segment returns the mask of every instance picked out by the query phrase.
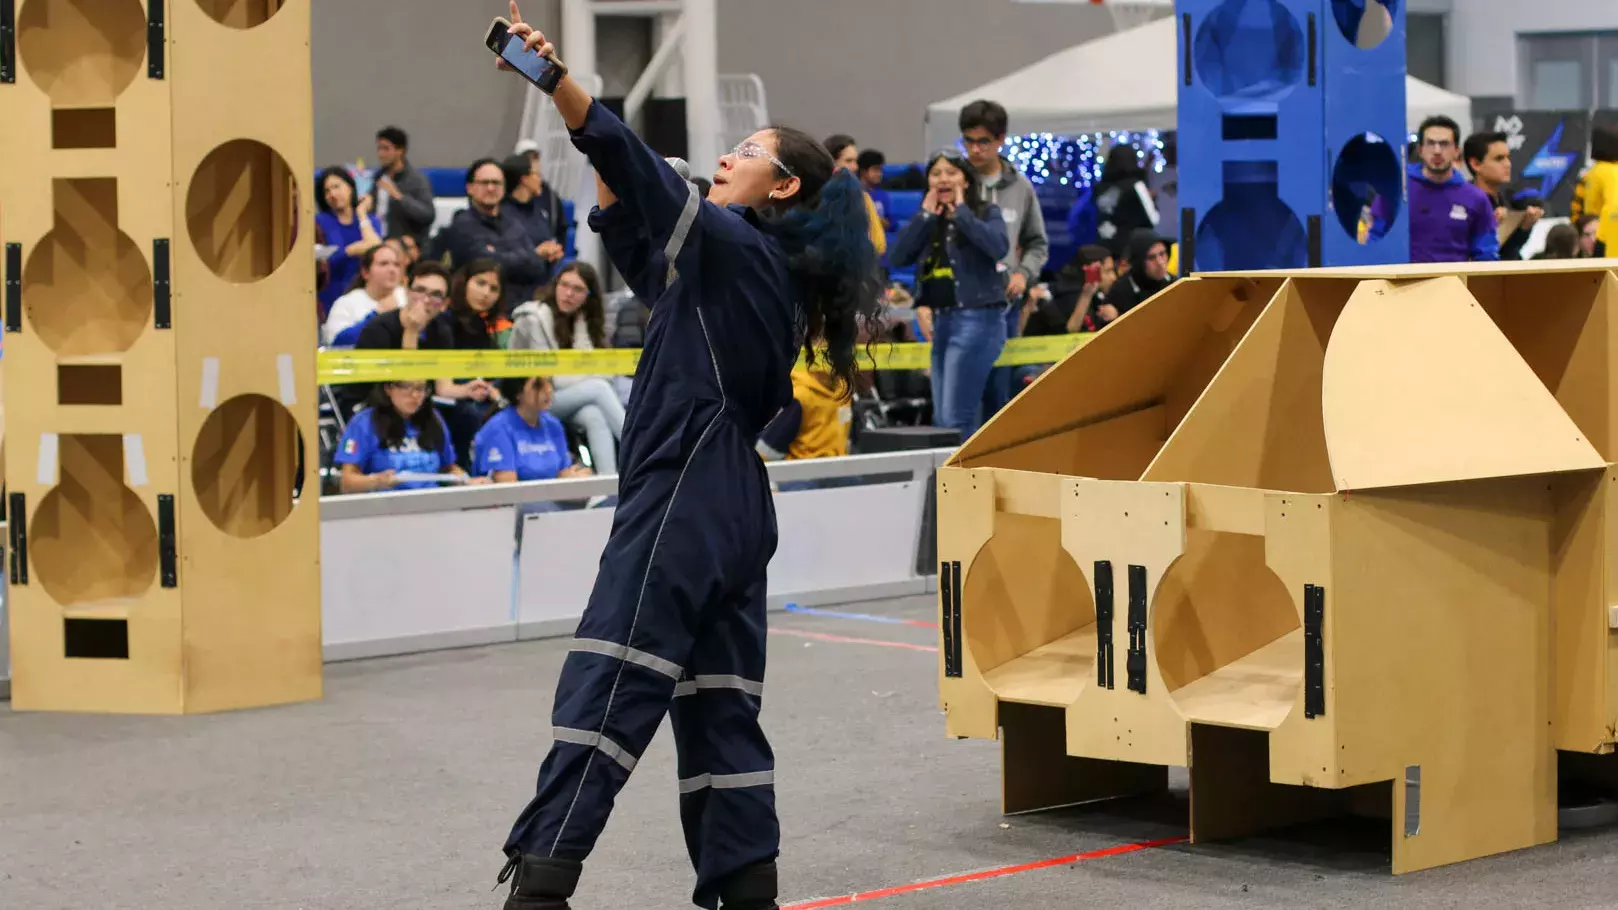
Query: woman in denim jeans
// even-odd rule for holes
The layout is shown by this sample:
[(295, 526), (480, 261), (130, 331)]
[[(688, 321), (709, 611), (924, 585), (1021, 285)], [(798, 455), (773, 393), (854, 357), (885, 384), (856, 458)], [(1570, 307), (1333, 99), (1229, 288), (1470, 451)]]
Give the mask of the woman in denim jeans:
[(916, 311), (923, 336), (932, 342), (931, 373), (935, 425), (959, 430), (963, 442), (978, 430), (981, 420), (981, 403), (988, 377), (1006, 342), (1005, 275), (998, 268), (1010, 245), (999, 207), (980, 200), (976, 176), (960, 153), (950, 150), (933, 155), (928, 164), (929, 189), (919, 213), (895, 239), (889, 259), (898, 268), (918, 263)]

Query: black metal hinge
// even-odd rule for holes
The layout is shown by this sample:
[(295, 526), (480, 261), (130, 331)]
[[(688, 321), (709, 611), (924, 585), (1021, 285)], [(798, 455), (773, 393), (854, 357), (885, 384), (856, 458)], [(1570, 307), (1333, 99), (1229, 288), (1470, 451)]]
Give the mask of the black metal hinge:
[(1179, 258), (1181, 274), (1188, 275), (1195, 270), (1195, 237), (1197, 225), (1196, 209), (1188, 207), (1181, 210), (1180, 237), (1181, 249)]
[(946, 678), (960, 678), (963, 674), (961, 630), (961, 563), (957, 561), (940, 562), (940, 590), (942, 606), (942, 635)]
[(1307, 83), (1309, 87), (1315, 87), (1317, 83), (1318, 37), (1317, 32), (1316, 17), (1315, 13), (1309, 13), (1307, 17)]
[(1323, 629), (1324, 607), (1324, 588), (1316, 585), (1305, 585), (1304, 612), (1305, 680), (1305, 717), (1311, 719), (1325, 715), (1326, 710), (1324, 683), (1324, 652)]
[(1114, 689), (1114, 653), (1113, 640), (1114, 588), (1111, 561), (1099, 560), (1094, 563), (1097, 641), (1097, 686), (1108, 689)]
[(153, 241), (152, 255), (153, 259), (154, 326), (158, 329), (171, 329), (171, 301), (169, 239), (156, 237)]
[(15, 4), (14, 0), (0, 0), (0, 83), (11, 84), (16, 81), (16, 47)]
[(5, 326), (7, 332), (22, 332), (22, 246), (18, 243), (6, 243), (5, 248)]
[(28, 579), (26, 495), (19, 492), (9, 493), (7, 518), (10, 553), (10, 566), (9, 577), (11, 585), (28, 585)]
[(1127, 658), (1127, 688), (1142, 694), (1147, 692), (1146, 674), (1147, 582), (1146, 567), (1138, 565), (1130, 565), (1128, 569), (1129, 596), (1128, 613), (1129, 648)]
[(1181, 36), (1182, 48), (1183, 85), (1190, 87), (1193, 83), (1193, 39), (1192, 18), (1190, 13), (1182, 14), (1182, 32)]
[(159, 81), (164, 78), (165, 54), (164, 0), (148, 0), (147, 40), (148, 44), (148, 77)]
[(1307, 226), (1308, 262), (1309, 268), (1318, 268), (1322, 266), (1323, 254), (1322, 220), (1320, 215), (1309, 215)]
[(158, 525), (160, 556), (160, 585), (165, 588), (177, 588), (177, 569), (175, 507), (175, 497), (171, 494), (158, 494)]

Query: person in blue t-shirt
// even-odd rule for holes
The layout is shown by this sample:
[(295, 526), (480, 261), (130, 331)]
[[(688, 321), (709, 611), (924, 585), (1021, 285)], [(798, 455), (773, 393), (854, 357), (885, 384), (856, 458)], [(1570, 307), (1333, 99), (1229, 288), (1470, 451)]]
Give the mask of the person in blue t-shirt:
[[(418, 381), (397, 381), (380, 384), (374, 392), (368, 407), (356, 413), (347, 426), (333, 461), (341, 466), (340, 489), (342, 493), (434, 487), (438, 481), (399, 479), (400, 474), (449, 474), (465, 476), (457, 465), (449, 432), (434, 408), (425, 406), (427, 383)], [(488, 481), (473, 478), (472, 483)]]
[(511, 404), (491, 417), (477, 434), (472, 444), (474, 475), (491, 478), (496, 483), (586, 477), (593, 473), (589, 467), (573, 463), (562, 422), (548, 411), (554, 394), (549, 379), (544, 377), (519, 377), (500, 380), (501, 395)]

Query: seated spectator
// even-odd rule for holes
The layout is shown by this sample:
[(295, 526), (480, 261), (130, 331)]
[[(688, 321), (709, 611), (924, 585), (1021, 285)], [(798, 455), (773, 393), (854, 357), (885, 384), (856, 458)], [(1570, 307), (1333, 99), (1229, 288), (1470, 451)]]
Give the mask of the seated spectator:
[(391, 239), (408, 237), (416, 247), (425, 241), (436, 218), (436, 211), (431, 183), (426, 176), (411, 166), (407, 159), (408, 135), (398, 126), (387, 126), (376, 133), (376, 145), (379, 167), (376, 177), (376, 187), (381, 207), (379, 213), (386, 223), (386, 236)]
[(421, 250), (414, 237), (407, 235), (399, 237), (386, 239), (385, 244), (393, 248), (399, 254), (404, 268), (408, 268), (412, 264), (420, 259)]
[(1118, 278), (1115, 262), (1109, 249), (1100, 245), (1088, 245), (1080, 248), (1076, 256), (1058, 273), (1055, 285), (1048, 294), (1041, 294), (1041, 300), (1032, 306), (1025, 304), (1024, 336), (1069, 334), (1097, 330), (1107, 323), (1095, 312), (1108, 301), (1108, 295)]
[(382, 225), (372, 212), (373, 199), (369, 196), (359, 197), (353, 177), (342, 167), (330, 167), (321, 172), (318, 182), (320, 193), (317, 197), (316, 225), (326, 244), (336, 247), (327, 261), (328, 279), (317, 295), (322, 318), (337, 297), (349, 290), (358, 274), (361, 257), (370, 249), (382, 244)]
[(895, 229), (891, 214), (891, 200), (887, 191), (881, 188), (886, 160), (882, 151), (867, 149), (859, 152), (857, 159), (857, 173), (869, 199), (874, 206), (885, 229), (889, 231)]
[(1600, 221), (1599, 216), (1587, 214), (1573, 220), (1579, 236), (1579, 258), (1593, 258), (1595, 254), (1595, 248)]
[(501, 395), (509, 404), (491, 417), (477, 433), (472, 445), (475, 474), (502, 483), (592, 476), (590, 467), (573, 462), (562, 423), (549, 410), (553, 396), (552, 384), (546, 377), (515, 377), (500, 380)]
[[(511, 349), (542, 350), (590, 350), (607, 348), (604, 311), (599, 279), (593, 267), (576, 261), (565, 266), (539, 301), (524, 304), (516, 310)], [(549, 407), (555, 416), (585, 435), (592, 461), (602, 475), (616, 474), (616, 449), (623, 432), (625, 412), (616, 391), (606, 377), (597, 375), (556, 376), (554, 402)]]
[(502, 219), (512, 219), (522, 225), (530, 243), (534, 244), (536, 252), (549, 263), (554, 264), (565, 256), (564, 246), (558, 239), (558, 227), (563, 228), (560, 202), (550, 188), (544, 185), (535, 162), (525, 155), (513, 155), (504, 160), (502, 166), (507, 188), (507, 195), (501, 204)]
[[(449, 306), (436, 320), (446, 328), (439, 334), (448, 334), (452, 350), (489, 350), (503, 347), (513, 324), (504, 316), (501, 301), (501, 274), (499, 265), (493, 258), (470, 261), (454, 275)], [(476, 432), (501, 403), (498, 386), (482, 378), (437, 380), (434, 397), (452, 431), (459, 464), (470, 466), (470, 442)]]
[(1151, 229), (1138, 229), (1130, 236), (1128, 268), (1109, 291), (1105, 302), (1097, 306), (1094, 311), (1098, 328), (1103, 327), (1163, 290), (1175, 279), (1168, 269), (1170, 258), (1169, 248), (1173, 241), (1157, 235)]
[(439, 482), (432, 479), (413, 479), (403, 474), (431, 475), (448, 474), (465, 476), (455, 463), (449, 431), (434, 409), (426, 406), (427, 390), (425, 382), (388, 382), (376, 387), (368, 407), (358, 412), (348, 424), (333, 460), (341, 466), (340, 489), (342, 493), (433, 487)]
[(852, 411), (844, 388), (830, 375), (799, 367), (792, 371), (793, 400), (767, 425), (756, 444), (756, 450), (765, 461), (837, 457), (847, 455)]
[(460, 268), (475, 260), (492, 259), (497, 260), (503, 280), (505, 302), (512, 305), (532, 299), (535, 290), (549, 280), (552, 265), (538, 251), (538, 244), (531, 243), (524, 225), (501, 214), (501, 203), (505, 195), (505, 178), (501, 164), (486, 158), (473, 163), (466, 171), (466, 184), (469, 206), (455, 214), (450, 224), (435, 236), (428, 258), (441, 260), (447, 258), (452, 268)]
[[(858, 165), (859, 151), (853, 137), (843, 134), (835, 134), (824, 141), (823, 145), (833, 158), (836, 168), (858, 176)], [(865, 196), (865, 200), (869, 222), (870, 239), (879, 258), (886, 253), (886, 224), (868, 191)]]
[(1532, 258), (1539, 260), (1579, 258), (1580, 237), (1577, 228), (1570, 224), (1563, 223), (1552, 226), (1546, 236), (1543, 251)]
[[(354, 346), (359, 349), (384, 350), (448, 350), (454, 345), (448, 326), (437, 319), (448, 303), (449, 273), (440, 263), (423, 259), (410, 267), (406, 305), (402, 307), (378, 314), (363, 323)], [(344, 384), (336, 387), (335, 395), (341, 412), (347, 415), (367, 400), (372, 390), (368, 384)]]
[(401, 256), (391, 242), (368, 249), (361, 258), (360, 273), (353, 288), (335, 300), (329, 311), (321, 333), (322, 343), (326, 345), (352, 346), (357, 340), (361, 325), (376, 313), (399, 309), (407, 303), (407, 293), (401, 283), (402, 273)]

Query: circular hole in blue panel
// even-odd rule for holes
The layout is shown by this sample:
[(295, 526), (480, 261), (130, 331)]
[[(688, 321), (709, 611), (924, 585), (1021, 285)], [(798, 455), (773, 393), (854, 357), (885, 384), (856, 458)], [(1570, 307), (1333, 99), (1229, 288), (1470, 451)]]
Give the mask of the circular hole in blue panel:
[(1399, 216), (1403, 197), (1403, 176), (1398, 154), (1384, 138), (1371, 131), (1350, 138), (1339, 153), (1332, 170), (1331, 189), (1333, 206), (1342, 228), (1360, 244), (1370, 244), (1380, 239)]
[(1273, 103), (1287, 95), (1304, 77), (1306, 46), (1304, 33), (1295, 17), (1276, 0), (1227, 0), (1204, 19), (1197, 31), (1193, 48), (1194, 65), (1204, 85), (1222, 102), (1239, 104), (1243, 102)]
[(1331, 0), (1332, 13), (1339, 29), (1347, 41), (1363, 50), (1370, 50), (1380, 45), (1393, 31), (1395, 19), (1398, 14), (1400, 0)]
[(1196, 269), (1203, 271), (1222, 271), (1305, 268), (1308, 263), (1307, 233), (1295, 213), (1276, 194), (1228, 189), (1225, 198), (1208, 211), (1197, 230), (1195, 244)]

